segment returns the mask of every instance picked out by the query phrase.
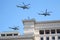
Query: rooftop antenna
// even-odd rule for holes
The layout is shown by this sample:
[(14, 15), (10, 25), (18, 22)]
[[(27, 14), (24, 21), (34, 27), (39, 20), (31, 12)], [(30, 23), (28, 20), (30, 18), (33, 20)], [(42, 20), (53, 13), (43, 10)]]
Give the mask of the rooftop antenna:
[(28, 20), (30, 20), (30, 17), (28, 15)]

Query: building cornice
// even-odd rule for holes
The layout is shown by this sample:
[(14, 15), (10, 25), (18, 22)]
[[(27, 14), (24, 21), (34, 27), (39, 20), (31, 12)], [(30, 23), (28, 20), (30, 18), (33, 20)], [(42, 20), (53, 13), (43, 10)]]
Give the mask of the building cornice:
[(60, 23), (60, 20), (52, 20), (50, 21), (45, 21), (35, 22), (35, 24), (46, 23)]

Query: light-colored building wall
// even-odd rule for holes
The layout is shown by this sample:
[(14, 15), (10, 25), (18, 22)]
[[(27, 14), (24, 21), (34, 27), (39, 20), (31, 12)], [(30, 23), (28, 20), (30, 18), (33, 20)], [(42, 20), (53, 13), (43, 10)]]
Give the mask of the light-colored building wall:
[[(21, 35), (18, 35), (18, 36), (5, 36), (5, 37), (1, 37), (1, 35), (0, 35), (0, 40), (4, 39), (3, 40), (41, 40), (42, 38), (43, 40), (47, 40), (47, 39), (52, 40), (52, 37), (54, 38), (55, 37), (55, 40), (60, 40), (60, 39), (57, 38), (60, 37), (60, 33), (57, 33), (57, 29), (59, 29), (60, 32), (60, 20), (53, 20), (53, 21), (42, 21), (42, 22), (36, 22), (35, 20), (23, 20), (23, 25), (24, 25), (24, 35), (22, 36)], [(7, 34), (8, 33), (8, 34), (11, 33), (13, 34), (16, 33), (16, 32), (8, 32), (4, 34)], [(43, 30), (42, 32), (43, 32), (43, 34), (41, 34), (41, 30)], [(53, 30), (53, 32), (55, 32), (55, 33), (52, 33), (52, 30)], [(3, 33), (0, 33), (0, 34), (3, 34), (4, 32)], [(48, 32), (47, 31), (48, 30)], [(19, 34), (18, 32), (17, 32)], [(46, 39), (46, 38), (48, 38)], [(47, 34), (48, 33), (48, 34)]]
[[(53, 35), (55, 37), (55, 40), (58, 40), (58, 35), (60, 36), (60, 34), (57, 34), (57, 32), (56, 31), (57, 29), (60, 29), (60, 20), (53, 20), (53, 21), (42, 21), (42, 22), (37, 22), (35, 20), (24, 20), (24, 25), (26, 25), (26, 26), (24, 26), (27, 31), (27, 28), (26, 27), (28, 27), (28, 29), (30, 29), (30, 30), (28, 30), (29, 32), (32, 31), (31, 33), (34, 33), (34, 40), (40, 40), (41, 37), (43, 37), (44, 38), (44, 40), (46, 40), (46, 37), (49, 37), (49, 40), (52, 40)], [(39, 34), (39, 32), (40, 30), (44, 30), (44, 34), (43, 35)], [(45, 34), (45, 30), (49, 30), (50, 31), (50, 34)], [(56, 33), (55, 34), (51, 34), (51, 30), (53, 30), (54, 29)], [(32, 25), (34, 26), (31, 28)], [(27, 23), (25, 24), (25, 23)], [(27, 25), (26, 24), (27, 24)], [(25, 31), (25, 30), (24, 30)], [(34, 31), (33, 31), (34, 30)], [(28, 33), (28, 32), (27, 33)]]
[(34, 20), (25, 20), (23, 21), (24, 29), (24, 35), (29, 34), (34, 34)]
[[(20, 35), (19, 32), (15, 31), (16, 32), (12, 31), (14, 32), (11, 31), (9, 32), (1, 32), (0, 35), (0, 40), (34, 40), (33, 35), (28, 36), (30, 35)], [(1, 34), (5, 34), (5, 36), (1, 36)], [(13, 34), (8, 36), (7, 35), (7, 34)], [(14, 35), (14, 34), (18, 34), (19, 35)]]

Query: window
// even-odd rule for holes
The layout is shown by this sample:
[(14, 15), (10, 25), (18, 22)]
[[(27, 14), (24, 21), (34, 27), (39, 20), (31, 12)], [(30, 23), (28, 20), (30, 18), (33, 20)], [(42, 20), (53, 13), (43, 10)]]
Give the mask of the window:
[(51, 32), (49, 30), (45, 30), (45, 34), (49, 34)]
[(52, 37), (52, 40), (55, 40), (55, 37)]
[(41, 40), (43, 40), (43, 37), (41, 37)]
[(7, 36), (12, 36), (12, 34), (7, 34)]
[(39, 32), (40, 34), (44, 34), (44, 30), (40, 30)]
[(1, 34), (1, 36), (5, 36), (5, 34)]
[(57, 29), (57, 33), (60, 33), (60, 29)]
[(17, 36), (19, 34), (14, 34), (14, 36)]
[(58, 36), (58, 40), (60, 40), (60, 36)]
[(55, 30), (51, 30), (51, 34), (54, 34), (55, 32)]
[(46, 37), (46, 40), (49, 40), (49, 37)]

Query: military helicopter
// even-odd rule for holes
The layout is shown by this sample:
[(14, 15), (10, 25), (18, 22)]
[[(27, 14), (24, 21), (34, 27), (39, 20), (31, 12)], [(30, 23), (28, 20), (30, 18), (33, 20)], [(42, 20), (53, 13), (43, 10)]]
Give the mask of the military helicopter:
[(48, 14), (53, 12), (48, 12), (46, 8), (45, 12), (41, 13), (43, 14), (39, 13), (37, 14), (39, 15), (50, 16), (52, 14)]
[(17, 7), (24, 9), (29, 9), (29, 5), (31, 4), (27, 4), (27, 5), (23, 3), (23, 5), (17, 5)]
[(11, 29), (15, 30), (19, 30), (19, 27), (18, 29), (19, 26), (16, 27), (8, 27)]

